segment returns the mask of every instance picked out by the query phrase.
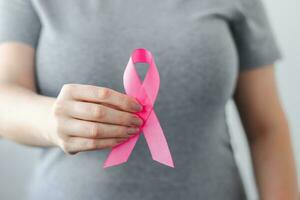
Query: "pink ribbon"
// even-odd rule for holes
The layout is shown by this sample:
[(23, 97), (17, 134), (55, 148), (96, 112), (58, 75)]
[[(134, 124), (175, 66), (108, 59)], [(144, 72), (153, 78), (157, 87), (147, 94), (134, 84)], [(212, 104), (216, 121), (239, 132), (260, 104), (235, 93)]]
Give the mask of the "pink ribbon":
[[(130, 57), (123, 76), (123, 82), (126, 94), (135, 97), (144, 107), (143, 111), (136, 113), (144, 120), (144, 124), (141, 127), (139, 132), (128, 140), (112, 148), (112, 150), (108, 156), (104, 163), (103, 168), (109, 167), (127, 162), (128, 159), (139, 137), (141, 132), (143, 132), (153, 160), (155, 160), (170, 167), (174, 168), (174, 164), (172, 158), (167, 142), (153, 107), (159, 90), (160, 80), (159, 74), (151, 52), (142, 48), (138, 48), (133, 51)], [(149, 67), (145, 76), (143, 83), (142, 84), (134, 65), (136, 62), (148, 63)]]

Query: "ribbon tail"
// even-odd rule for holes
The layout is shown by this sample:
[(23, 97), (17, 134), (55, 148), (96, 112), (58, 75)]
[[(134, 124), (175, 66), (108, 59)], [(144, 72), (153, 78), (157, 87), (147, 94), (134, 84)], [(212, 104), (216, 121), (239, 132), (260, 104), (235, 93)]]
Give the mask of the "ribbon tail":
[(144, 126), (143, 131), (145, 138), (151, 153), (152, 159), (158, 162), (168, 166), (174, 168), (174, 165), (172, 157), (164, 134), (154, 110), (152, 110)]
[(140, 134), (138, 132), (138, 134), (134, 136), (125, 142), (118, 145), (112, 148), (112, 150), (108, 156), (104, 163), (103, 168), (105, 168), (121, 164), (127, 162), (128, 159), (138, 139)]

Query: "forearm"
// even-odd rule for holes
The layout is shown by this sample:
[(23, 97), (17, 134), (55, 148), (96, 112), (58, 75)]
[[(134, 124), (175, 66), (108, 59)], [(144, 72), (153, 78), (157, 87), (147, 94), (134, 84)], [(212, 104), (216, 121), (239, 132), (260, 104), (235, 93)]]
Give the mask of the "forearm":
[(47, 116), (54, 101), (54, 98), (39, 95), (32, 91), (18, 85), (12, 84), (2, 84), (1, 82), (0, 87), (0, 136), (14, 141), (20, 143), (28, 145), (39, 146), (50, 146), (54, 145), (47, 139), (45, 132), (47, 128)]
[(283, 126), (274, 130), (262, 130), (255, 138), (250, 140), (250, 146), (256, 179), (260, 196), (262, 200), (277, 200), (285, 199), (294, 200), (298, 199), (297, 196), (297, 178), (294, 159), (290, 141), (289, 132), (287, 126)]

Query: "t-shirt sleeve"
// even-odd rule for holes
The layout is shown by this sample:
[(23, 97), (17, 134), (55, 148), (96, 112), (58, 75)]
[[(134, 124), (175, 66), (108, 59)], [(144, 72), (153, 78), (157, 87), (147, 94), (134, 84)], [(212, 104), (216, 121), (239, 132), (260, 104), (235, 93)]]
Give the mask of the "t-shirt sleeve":
[(30, 0), (0, 0), (0, 43), (12, 41), (15, 42), (22, 42), (27, 44), (35, 48), (36, 48), (38, 41), (41, 26), (39, 18)]
[(239, 0), (238, 10), (239, 11), (235, 19), (231, 22), (231, 27), (236, 45), (239, 57), (239, 67), (240, 71), (247, 69), (251, 69), (261, 67), (270, 64), (274, 64), (278, 60), (282, 58), (282, 54), (280, 50), (271, 26), (263, 3), (259, 0)]

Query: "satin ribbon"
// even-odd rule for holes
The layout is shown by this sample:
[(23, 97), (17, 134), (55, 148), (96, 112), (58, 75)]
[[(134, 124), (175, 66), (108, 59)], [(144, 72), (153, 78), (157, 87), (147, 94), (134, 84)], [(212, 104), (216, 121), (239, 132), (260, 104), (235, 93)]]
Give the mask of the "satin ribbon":
[[(123, 83), (126, 94), (134, 97), (142, 104), (144, 109), (140, 112), (136, 114), (142, 118), (144, 122), (138, 133), (126, 141), (112, 148), (112, 149), (104, 163), (103, 168), (105, 168), (121, 164), (127, 162), (128, 159), (142, 131), (143, 132), (153, 160), (168, 166), (174, 168), (174, 164), (172, 158), (166, 139), (157, 117), (153, 108), (159, 90), (160, 82), (160, 78), (153, 56), (149, 50), (142, 48), (133, 50), (123, 75)], [(146, 74), (143, 82), (142, 82), (135, 68), (135, 62), (149, 63), (149, 67)]]

